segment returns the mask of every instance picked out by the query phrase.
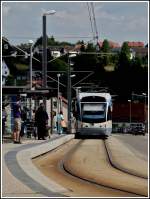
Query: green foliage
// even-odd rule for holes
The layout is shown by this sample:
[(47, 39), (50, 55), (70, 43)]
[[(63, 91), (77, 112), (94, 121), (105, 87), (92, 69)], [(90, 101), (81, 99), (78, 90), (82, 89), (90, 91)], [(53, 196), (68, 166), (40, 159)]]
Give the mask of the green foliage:
[(101, 51), (106, 53), (110, 52), (110, 48), (108, 40), (105, 39), (103, 42), (102, 46)]
[(84, 41), (83, 40), (79, 40), (75, 43), (78, 44), (84, 44)]
[(148, 67), (148, 55), (147, 55), (143, 57), (142, 60), (142, 66), (144, 67)]
[(85, 52), (86, 53), (86, 52), (90, 54), (86, 54), (81, 54), (75, 57), (74, 60), (75, 64), (74, 65), (74, 69), (77, 70), (95, 70), (95, 68), (98, 62), (98, 59), (96, 54), (91, 54), (90, 53), (95, 52), (96, 52), (96, 50), (94, 46), (92, 45), (94, 44), (89, 43), (87, 46), (87, 48), (84, 47), (84, 45), (82, 45), (81, 50), (81, 52)]
[(10, 86), (14, 85), (14, 76), (13, 75), (9, 75), (6, 80), (6, 81), (5, 85), (9, 85)]
[[(74, 45), (70, 43), (65, 41), (60, 42), (55, 40), (55, 38), (53, 36), (49, 37), (47, 35), (47, 45), (50, 46), (65, 46), (66, 45), (70, 46)], [(42, 35), (41, 37), (37, 39), (34, 45), (34, 47), (38, 46), (42, 46)]]
[(36, 41), (34, 45), (34, 47), (39, 46), (43, 45), (42, 44), (42, 37), (43, 36), (39, 37)]
[(29, 65), (21, 64), (16, 64), (16, 68), (21, 71), (25, 71), (29, 69)]
[[(106, 54), (104, 55), (100, 55), (100, 56), (99, 60), (102, 66), (104, 67), (109, 65), (110, 63), (110, 55)], [(101, 52), (104, 53), (109, 53), (110, 52), (110, 48), (108, 40), (105, 39), (103, 42), (101, 49)]]
[(54, 60), (56, 61), (51, 62), (51, 67), (50, 65), (49, 70), (62, 71), (66, 71), (68, 68), (68, 64), (66, 64), (63, 60), (59, 59)]
[(56, 42), (55, 39), (52, 35), (49, 39), (48, 37), (47, 44), (49, 46), (57, 46), (58, 44), (57, 40)]
[[(86, 71), (88, 70), (96, 72), (84, 82), (91, 82), (101, 86), (107, 86), (120, 96), (128, 96), (132, 91), (143, 92), (147, 92), (148, 78), (148, 67), (142, 67), (144, 66), (148, 66), (148, 55), (142, 58), (136, 57), (132, 60), (130, 60), (130, 49), (125, 41), (121, 47), (121, 52), (117, 54), (106, 55), (88, 54), (80, 54), (70, 60), (74, 63), (73, 69), (76, 71)], [(25, 73), (29, 68), (29, 56), (26, 60), (24, 57), (9, 57), (4, 59), (10, 70), (11, 75), (6, 79), (6, 85), (14, 85), (14, 77), (19, 74), (25, 77)], [(59, 58), (54, 61), (48, 63), (47, 69), (50, 71), (54, 70), (57, 71), (67, 71), (68, 67), (68, 55)], [(6, 37), (6, 41), (2, 40), (2, 49), (3, 55), (8, 55), (17, 50), (12, 47)], [(81, 44), (81, 48), (80, 51), (84, 53), (92, 52), (96, 52), (96, 49), (93, 44), (90, 43), (85, 47), (84, 41), (78, 41), (77, 44)], [(73, 44), (66, 42), (62, 42), (56, 41), (53, 36), (48, 38), (48, 45), (53, 46), (58, 46), (58, 48), (61, 46), (70, 46)], [(42, 54), (34, 53), (34, 57), (41, 61), (39, 63), (33, 59), (33, 70), (42, 70)], [(109, 45), (108, 40), (105, 39), (102, 47), (100, 52), (107, 53), (111, 52)], [(80, 80), (84, 77), (85, 73), (78, 73), (72, 81), (76, 82)], [(20, 44), (19, 47), (29, 53), (30, 48), (28, 44)], [(41, 47), (42, 45), (42, 37), (39, 37), (35, 43), (34, 47), (38, 46)], [(61, 81), (66, 84), (67, 75), (61, 76)], [(25, 84), (25, 79), (23, 83), (22, 79), (16, 81), (17, 85), (21, 85)], [(54, 58), (50, 55), (50, 51), (48, 49), (47, 55), (48, 61)], [(62, 88), (61, 92), (66, 93), (66, 88)], [(4, 44), (8, 44), (8, 48), (4, 48)], [(22, 54), (19, 50), (18, 53), (20, 55)], [(112, 69), (115, 68), (115, 70)]]
[(128, 42), (124, 42), (122, 46), (121, 51), (119, 55), (118, 68), (120, 70), (125, 71), (129, 69), (130, 67), (131, 62), (130, 57), (130, 49), (127, 43)]
[[(16, 46), (25, 51), (26, 51), (30, 49), (30, 44), (28, 43), (22, 43), (19, 45)], [(20, 51), (19, 50), (19, 52), (20, 52)]]
[(134, 66), (136, 68), (141, 68), (142, 66), (142, 59), (141, 58), (137, 56), (137, 58), (136, 56), (133, 60), (132, 66)]

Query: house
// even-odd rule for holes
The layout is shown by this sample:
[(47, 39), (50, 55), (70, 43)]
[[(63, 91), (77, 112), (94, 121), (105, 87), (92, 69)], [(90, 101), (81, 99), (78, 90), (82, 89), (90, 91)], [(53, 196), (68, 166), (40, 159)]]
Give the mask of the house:
[(57, 58), (61, 56), (61, 55), (60, 51), (51, 51), (51, 55), (55, 58)]
[[(109, 47), (113, 49), (116, 48), (120, 48), (120, 47), (119, 43), (114, 42), (112, 41), (108, 41), (109, 45)], [(103, 43), (101, 40), (100, 42), (98, 42), (100, 49), (102, 47)]]
[(144, 47), (144, 43), (142, 42), (136, 42), (132, 41), (132, 42), (127, 41), (128, 46), (132, 48), (133, 46), (133, 48), (135, 47), (138, 48), (136, 47), (140, 48), (143, 48)]
[(132, 47), (131, 50), (132, 48), (132, 52), (134, 52), (135, 56), (141, 57), (142, 58), (148, 55), (148, 48), (144, 47)]
[(2, 85), (5, 85), (6, 78), (9, 76), (10, 72), (10, 71), (4, 60), (2, 62)]

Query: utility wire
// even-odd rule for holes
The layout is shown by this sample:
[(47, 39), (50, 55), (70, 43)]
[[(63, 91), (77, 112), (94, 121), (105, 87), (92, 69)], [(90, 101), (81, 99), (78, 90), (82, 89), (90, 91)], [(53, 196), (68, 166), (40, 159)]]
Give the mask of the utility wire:
[(87, 3), (88, 11), (90, 23), (93, 36), (94, 39), (94, 30), (92, 20), (91, 11), (90, 6), (88, 1)]
[[(13, 47), (19, 50), (25, 54), (25, 56), (29, 56), (27, 55), (29, 54), (20, 48), (16, 46), (11, 45), (13, 46)], [(33, 57), (32, 56), (33, 59), (39, 62), (40, 62), (37, 58)], [(8, 43), (8, 41), (6, 39), (2, 38), (4, 41)]]
[[(90, 38), (93, 36), (74, 36), (70, 35), (62, 36), (58, 35), (58, 37), (56, 34), (54, 38)], [(15, 39), (37, 39), (40, 37), (27, 37), (15, 36), (11, 36), (8, 38)]]
[(98, 42), (98, 34), (96, 20), (95, 16), (94, 5), (92, 1), (91, 3), (91, 7), (93, 16), (93, 20), (95, 32), (95, 37), (97, 44)]

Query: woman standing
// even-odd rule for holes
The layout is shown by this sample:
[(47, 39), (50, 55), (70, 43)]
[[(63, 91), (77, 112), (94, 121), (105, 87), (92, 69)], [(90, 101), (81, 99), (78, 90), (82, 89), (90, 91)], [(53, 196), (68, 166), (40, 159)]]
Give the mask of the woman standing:
[(57, 116), (57, 121), (58, 127), (57, 131), (58, 129), (58, 134), (62, 134), (63, 133), (63, 129), (62, 124), (61, 122), (65, 120), (64, 119), (63, 113), (61, 110), (60, 112)]
[(37, 128), (38, 140), (42, 139), (45, 140), (45, 137), (47, 133), (48, 116), (48, 115), (44, 107), (44, 105), (45, 104), (41, 103), (39, 108), (38, 109), (35, 114), (35, 121)]

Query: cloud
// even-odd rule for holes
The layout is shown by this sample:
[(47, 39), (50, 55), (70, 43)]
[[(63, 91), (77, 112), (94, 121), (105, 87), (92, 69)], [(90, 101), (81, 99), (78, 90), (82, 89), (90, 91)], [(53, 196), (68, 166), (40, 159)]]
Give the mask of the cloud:
[(147, 24), (148, 26), (147, 22), (148, 23), (146, 18), (144, 17), (139, 16), (141, 17), (136, 18), (138, 17), (129, 17), (127, 21), (125, 22), (127, 22), (125, 27), (130, 31), (134, 31), (145, 30), (147, 29)]
[[(89, 16), (87, 6), (85, 2), (48, 2), (16, 2), (6, 2), (2, 4), (2, 13), (3, 18), (2, 22), (3, 26), (3, 34), (10, 37), (30, 37), (37, 36), (42, 34), (42, 15), (43, 11), (52, 9), (56, 10), (56, 14), (53, 16), (47, 16), (47, 32), (50, 35), (59, 35), (63, 37), (64, 35), (85, 36), (91, 35), (91, 29)], [(139, 36), (139, 40), (147, 40), (147, 10), (145, 5), (141, 4), (133, 3), (132, 5), (128, 3), (124, 4), (120, 3), (113, 3), (95, 2), (94, 4), (96, 21), (97, 27), (100, 37), (104, 36), (109, 38), (110, 37), (115, 41), (124, 39), (125, 37), (130, 38), (130, 34), (133, 38)]]
[(3, 7), (2, 11), (4, 16), (7, 16), (9, 13), (11, 9), (11, 7), (5, 4), (2, 5)]

